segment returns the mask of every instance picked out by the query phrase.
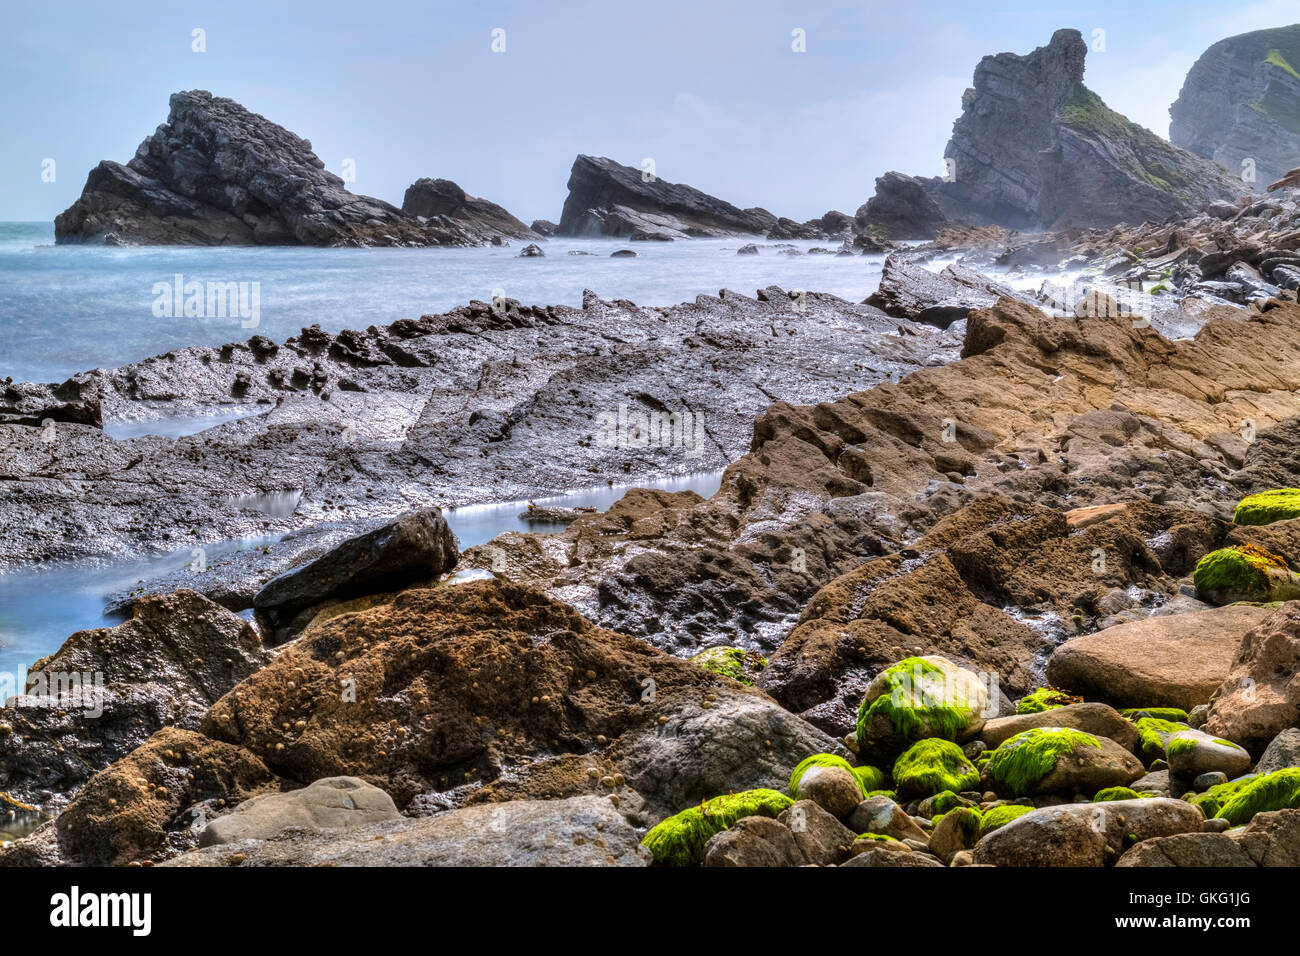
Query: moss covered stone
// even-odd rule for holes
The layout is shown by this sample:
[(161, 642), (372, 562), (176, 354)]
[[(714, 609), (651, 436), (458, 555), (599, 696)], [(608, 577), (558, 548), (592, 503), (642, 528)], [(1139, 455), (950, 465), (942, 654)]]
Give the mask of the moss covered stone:
[[(1228, 820), (1232, 826), (1246, 825), (1257, 813), (1286, 809), (1300, 809), (1300, 768), (1286, 768), (1263, 775), (1257, 775), (1214, 787), (1201, 797), (1216, 793), (1212, 801), (1220, 803), (1214, 816)], [(1209, 814), (1207, 805), (1210, 801), (1195, 801)]]
[(917, 740), (928, 738), (956, 740), (973, 727), (982, 726), (982, 713), (988, 705), (988, 691), (975, 674), (938, 657), (910, 657), (887, 669), (873, 679), (859, 708), (857, 727), (858, 741), (862, 752), (880, 751), (885, 744), (896, 754)]
[(1203, 557), (1196, 566), (1193, 576), (1198, 598), (1220, 605), (1243, 601), (1250, 602), (1265, 602), (1300, 598), (1300, 577), (1291, 572), (1284, 558), (1251, 544), (1215, 550)]
[(1017, 704), (1017, 714), (1028, 714), (1037, 713), (1056, 708), (1083, 702), (1082, 696), (1071, 695), (1064, 691), (1049, 687), (1042, 687), (1023, 698)]
[(655, 864), (673, 866), (692, 866), (701, 863), (706, 845), (714, 835), (727, 829), (738, 820), (750, 816), (776, 817), (794, 802), (785, 794), (769, 789), (756, 789), (713, 798), (666, 819), (651, 829), (642, 840), (642, 844), (652, 851)]
[(874, 766), (864, 766), (854, 767), (845, 759), (835, 754), (821, 753), (806, 758), (797, 765), (791, 775), (788, 792), (792, 799), (796, 797), (800, 780), (808, 770), (814, 767), (838, 767), (851, 773), (857, 781), (865, 799), (872, 792), (880, 788), (886, 781), (886, 775)]
[(1188, 713), (1180, 708), (1170, 707), (1148, 707), (1146, 708), (1127, 708), (1120, 711), (1121, 716), (1133, 721), (1145, 718), (1154, 718), (1173, 722), (1184, 723), (1188, 720)]
[(1107, 787), (1097, 792), (1092, 802), (1096, 803), (1143, 798), (1153, 795), (1140, 793), (1128, 787)]
[(725, 647), (714, 647), (703, 650), (689, 659), (714, 673), (730, 678), (748, 686), (753, 684), (753, 678), (767, 666), (768, 660), (755, 652), (739, 648)]
[(979, 831), (980, 838), (1027, 813), (1032, 812), (1033, 807), (1008, 804), (1004, 804), (984, 811)]
[(1055, 768), (1058, 759), (1083, 747), (1102, 749), (1099, 741), (1090, 734), (1067, 728), (1034, 728), (1011, 737), (992, 752), (984, 768), (993, 780), (1018, 796), (1031, 792), (1036, 785)]
[(1267, 525), (1277, 521), (1300, 517), (1300, 488), (1280, 488), (1248, 496), (1237, 505), (1233, 517), (1234, 524), (1242, 525)]
[(936, 816), (946, 813), (958, 806), (964, 805), (963, 799), (951, 790), (945, 790), (932, 796), (928, 802), (928, 808), (932, 819)]
[(1139, 733), (1140, 745), (1140, 752), (1148, 761), (1166, 756), (1166, 744), (1170, 737), (1179, 732), (1191, 729), (1187, 724), (1153, 717), (1143, 717), (1134, 722)]
[(931, 738), (917, 742), (896, 760), (893, 769), (894, 783), (900, 794), (928, 796), (946, 791), (956, 792), (977, 789), (980, 783), (979, 773), (955, 743), (943, 739)]

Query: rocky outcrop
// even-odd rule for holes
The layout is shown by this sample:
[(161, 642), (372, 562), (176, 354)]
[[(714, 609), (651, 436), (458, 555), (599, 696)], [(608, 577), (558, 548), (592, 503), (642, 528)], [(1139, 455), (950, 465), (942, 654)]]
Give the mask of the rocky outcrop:
[(653, 821), (733, 787), (785, 787), (794, 766), (811, 752), (846, 752), (831, 739), (782, 709), (764, 695), (692, 663), (667, 656), (635, 639), (598, 628), (564, 605), (509, 582), (480, 581), (406, 590), (389, 604), (337, 617), (310, 631), (208, 709), (197, 733), (166, 728), (92, 779), (57, 820), (54, 835), (64, 857), (78, 862), (109, 863), (161, 858), (195, 846), (201, 827), (250, 797), (344, 775), (388, 792), (398, 808), (417, 815), (460, 805), (477, 793), (482, 801), (591, 796)]
[(948, 218), (929, 192), (925, 181), (896, 171), (890, 171), (876, 178), (874, 195), (856, 211), (854, 226), (856, 233), (894, 240), (934, 239), (949, 223)]
[(1205, 729), (1216, 736), (1225, 737), (1258, 753), (1282, 730), (1300, 725), (1300, 605), (1287, 601), (1247, 633), (1242, 641), (1212, 705)]
[[(1158, 221), (1195, 214), (1213, 201), (1236, 200), (1250, 191), (1241, 180), (1212, 161), (1178, 148), (1115, 112), (1082, 83), (1087, 46), (1078, 30), (1057, 30), (1049, 44), (1026, 55), (1003, 53), (985, 57), (975, 69), (973, 86), (963, 94), (962, 109), (944, 154), (950, 168), (947, 177), (916, 180), (948, 219), (971, 224), (996, 224), (1023, 231)], [(891, 179), (879, 204), (881, 214), (925, 236), (935, 212), (903, 179)], [(867, 225), (871, 223), (869, 203), (864, 209)]]
[(1253, 167), (1256, 192), (1300, 163), (1300, 45), (1300, 24), (1235, 35), (1211, 45), (1194, 63), (1174, 104), (1170, 108), (1170, 140), (1176, 145), (1215, 162), (1239, 175)]
[(482, 207), (475, 207), (476, 217), (467, 227), (442, 214), (423, 222), (383, 201), (348, 192), (343, 179), (327, 170), (309, 142), (231, 100), (198, 90), (172, 94), (167, 122), (145, 139), (126, 166), (106, 159), (90, 172), (81, 197), (55, 220), (56, 242), (100, 241), (112, 244), (224, 245), (472, 245), (483, 241)]
[(410, 513), (373, 531), (348, 540), (308, 564), (273, 578), (254, 596), (253, 605), (264, 633), (272, 643), (281, 643), (309, 622), (324, 601), (337, 601), (400, 590), (417, 582), (436, 580), (454, 567), (458, 557), (458, 543), (442, 515), (434, 509)]
[(402, 206), (403, 213), (424, 220), (445, 220), (474, 237), (478, 243), (497, 242), (508, 239), (521, 239), (534, 240), (545, 237), (517, 219), (502, 207), (487, 200), (470, 196), (453, 181), (442, 179), (420, 178), (406, 190)]
[(624, 166), (608, 158), (579, 155), (573, 165), (568, 182), (569, 191), (556, 232), (559, 236), (602, 236), (635, 239), (676, 239), (690, 237), (719, 237), (765, 233), (770, 225), (769, 218), (731, 205), (689, 186), (672, 184), (635, 168)]
[(26, 694), (10, 698), (0, 713), (0, 789), (23, 801), (48, 809), (62, 806), (97, 771), (122, 758), (163, 727), (197, 728), (201, 716), (216, 700), (267, 661), (261, 641), (252, 625), (190, 590), (139, 600), (133, 618), (117, 627), (75, 632), (56, 653), (35, 662), (27, 675)]
[(966, 318), (972, 310), (990, 307), (1001, 298), (1028, 298), (978, 272), (957, 264), (950, 264), (937, 274), (905, 253), (896, 251), (885, 259), (879, 289), (864, 301), (889, 314), (945, 329), (955, 322)]
[[(151, 436), (123, 442), (88, 424), (57, 424), (52, 442), (43, 427), (0, 424), (0, 566), (29, 559), (198, 547), (201, 543), (347, 521), (368, 523), (351, 534), (411, 509), (476, 502), (522, 500), (607, 482), (624, 483), (723, 467), (749, 449), (754, 420), (773, 400), (816, 403), (955, 356), (958, 338), (831, 296), (809, 293), (797, 298), (773, 286), (752, 297), (727, 291), (673, 307), (644, 308), (587, 294), (582, 308), (475, 302), (442, 314), (403, 319), (387, 326), (331, 333), (312, 327), (280, 344), (261, 336), (219, 348), (188, 348), (116, 369), (80, 373), (60, 390), (95, 397), (109, 421), (143, 421), (241, 409), (250, 415), (178, 440)], [(217, 562), (207, 571), (170, 584), (223, 595), (221, 602), (238, 610), (284, 563)], [(655, 414), (655, 440), (632, 441), (629, 427)], [(283, 510), (263, 506), (267, 499), (284, 500)], [(230, 581), (226, 567), (249, 581)]]

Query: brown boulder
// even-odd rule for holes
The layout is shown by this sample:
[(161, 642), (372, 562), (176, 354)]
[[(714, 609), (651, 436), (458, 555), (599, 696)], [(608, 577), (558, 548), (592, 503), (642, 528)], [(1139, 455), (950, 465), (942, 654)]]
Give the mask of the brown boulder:
[(1210, 699), (1227, 676), (1243, 636), (1272, 614), (1268, 609), (1243, 604), (1183, 614), (1165, 615), (1118, 625), (1072, 639), (1056, 649), (1048, 663), (1047, 678), (1053, 685), (1121, 707), (1168, 706), (1187, 710)]
[(1257, 753), (1285, 728), (1300, 725), (1300, 603), (1288, 602), (1274, 611), (1266, 611), (1263, 619), (1244, 636), (1231, 663), (1230, 670), (1219, 687), (1204, 729), (1210, 735), (1226, 738)]

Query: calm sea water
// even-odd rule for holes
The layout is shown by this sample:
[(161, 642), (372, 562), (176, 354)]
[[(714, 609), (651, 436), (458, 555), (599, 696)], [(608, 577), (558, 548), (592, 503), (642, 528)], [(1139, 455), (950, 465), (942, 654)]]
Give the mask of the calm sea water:
[[(769, 285), (829, 292), (858, 302), (877, 289), (884, 256), (783, 255), (771, 244), (761, 244), (759, 256), (737, 256), (736, 251), (746, 240), (693, 240), (668, 243), (553, 239), (543, 245), (545, 258), (520, 258), (521, 241), (506, 248), (437, 249), (329, 249), (290, 247), (109, 247), (54, 244), (53, 223), (0, 223), (0, 374), (21, 381), (60, 381), (82, 369), (112, 367), (178, 348), (241, 341), (259, 333), (280, 341), (315, 323), (330, 331), (386, 324), (401, 318), (445, 311), (474, 299), (490, 301), (496, 289), (524, 303), (580, 306), (584, 288), (606, 298), (625, 298), (644, 305), (671, 305), (726, 288), (746, 294)], [(176, 275), (202, 283), (258, 283), (260, 321), (256, 329), (243, 327), (240, 317), (156, 317), (154, 284), (173, 283)], [(835, 250), (835, 242), (792, 242), (802, 251), (819, 246)], [(630, 247), (637, 258), (610, 258), (610, 252)]]

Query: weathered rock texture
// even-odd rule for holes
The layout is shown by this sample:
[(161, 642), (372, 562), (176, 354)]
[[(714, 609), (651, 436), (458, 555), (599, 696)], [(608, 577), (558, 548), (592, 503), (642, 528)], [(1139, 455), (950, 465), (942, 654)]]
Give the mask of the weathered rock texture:
[(267, 659), (255, 629), (245, 621), (190, 590), (139, 600), (133, 618), (117, 627), (75, 632), (56, 653), (35, 662), (29, 672), (28, 696), (13, 697), (0, 712), (0, 790), (43, 809), (58, 808), (96, 772), (123, 757), (164, 726), (196, 728), (207, 709), (238, 682), (262, 666)]
[(228, 244), (351, 245), (472, 245), (492, 237), (484, 219), (500, 219), (505, 210), (481, 205), (460, 209), (470, 217), (466, 225), (441, 212), (423, 222), (384, 201), (350, 193), (341, 178), (326, 169), (309, 142), (231, 100), (196, 90), (172, 94), (168, 120), (146, 139), (126, 166), (106, 159), (90, 172), (82, 197), (55, 219), (56, 241), (100, 241), (118, 244), (224, 245)]
[(1177, 146), (1210, 159), (1239, 175), (1253, 163), (1256, 192), (1300, 164), (1300, 53), (1300, 24), (1231, 36), (1212, 45), (1196, 61), (1189, 72), (1179, 96), (1170, 109), (1170, 140)]

